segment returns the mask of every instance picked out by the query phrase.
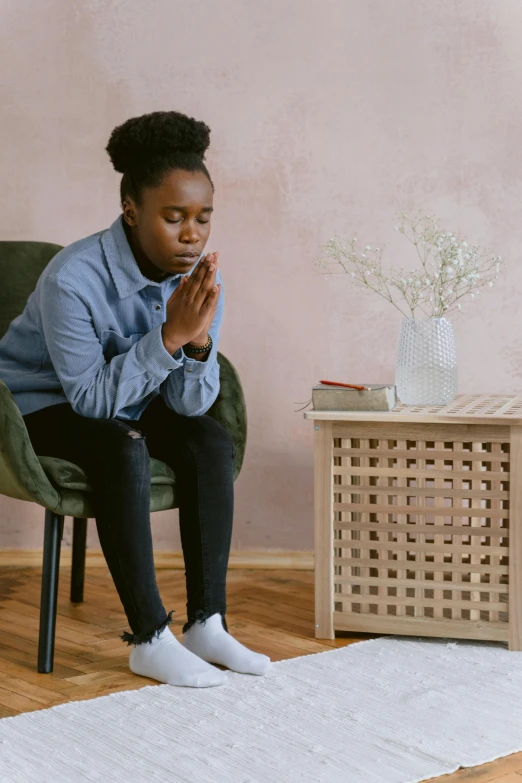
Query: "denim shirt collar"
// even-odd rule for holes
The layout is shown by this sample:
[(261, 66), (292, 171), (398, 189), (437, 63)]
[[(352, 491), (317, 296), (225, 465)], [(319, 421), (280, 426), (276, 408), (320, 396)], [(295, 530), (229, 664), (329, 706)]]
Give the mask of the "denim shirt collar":
[(151, 280), (143, 275), (137, 263), (126, 236), (122, 221), (121, 214), (102, 235), (101, 240), (108, 266), (120, 298), (124, 298), (137, 292), (148, 285), (160, 287), (177, 277), (182, 277), (181, 273), (167, 274), (161, 282)]

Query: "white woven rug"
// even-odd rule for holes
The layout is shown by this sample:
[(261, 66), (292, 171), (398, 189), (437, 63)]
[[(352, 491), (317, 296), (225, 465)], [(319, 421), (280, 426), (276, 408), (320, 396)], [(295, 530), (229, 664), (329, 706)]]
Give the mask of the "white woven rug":
[(522, 749), (522, 653), (508, 651), (503, 644), (387, 636), (353, 644), (348, 647), (275, 663), (269, 674), (259, 677), (229, 673), (229, 684), (217, 688), (194, 689), (157, 685), (67, 704), (0, 720), (0, 780), (5, 783), (67, 783), (148, 781), (200, 783), (412, 783), (490, 761)]

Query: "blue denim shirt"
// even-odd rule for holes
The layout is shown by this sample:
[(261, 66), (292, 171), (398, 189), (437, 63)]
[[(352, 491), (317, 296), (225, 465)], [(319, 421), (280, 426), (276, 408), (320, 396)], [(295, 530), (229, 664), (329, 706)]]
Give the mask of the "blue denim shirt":
[[(76, 412), (89, 418), (107, 418), (138, 419), (150, 401), (160, 393), (169, 408), (186, 416), (202, 415), (210, 408), (219, 393), (220, 377), (217, 355), (224, 305), (224, 288), (222, 284), (214, 318), (209, 330), (214, 343), (206, 361), (188, 358), (181, 347), (172, 356), (164, 346), (161, 330), (166, 317), (166, 303), (183, 278), (181, 273), (168, 275), (160, 282), (151, 281), (141, 273), (127, 240), (120, 215), (109, 228), (72, 243), (60, 251), (44, 269), (21, 314), (13, 320), (0, 342), (0, 378), (6, 383), (23, 415), (51, 405), (68, 401)], [(222, 282), (221, 272), (217, 269), (216, 284)]]

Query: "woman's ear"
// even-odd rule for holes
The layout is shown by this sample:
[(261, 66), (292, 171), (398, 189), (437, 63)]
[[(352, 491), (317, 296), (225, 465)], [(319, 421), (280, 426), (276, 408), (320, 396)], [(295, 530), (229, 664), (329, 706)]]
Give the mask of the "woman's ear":
[(133, 226), (137, 225), (136, 212), (137, 212), (136, 207), (132, 199), (126, 199), (122, 202), (123, 216), (125, 221), (129, 226)]

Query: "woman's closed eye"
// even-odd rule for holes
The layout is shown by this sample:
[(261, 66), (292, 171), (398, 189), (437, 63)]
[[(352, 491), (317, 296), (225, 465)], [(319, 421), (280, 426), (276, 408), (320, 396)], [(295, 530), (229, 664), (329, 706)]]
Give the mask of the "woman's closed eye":
[[(164, 218), (166, 222), (171, 223), (177, 223), (182, 222), (183, 219), (176, 220), (172, 220), (165, 218)], [(209, 220), (198, 220), (197, 222), (201, 223), (202, 224), (206, 224), (210, 222)]]

